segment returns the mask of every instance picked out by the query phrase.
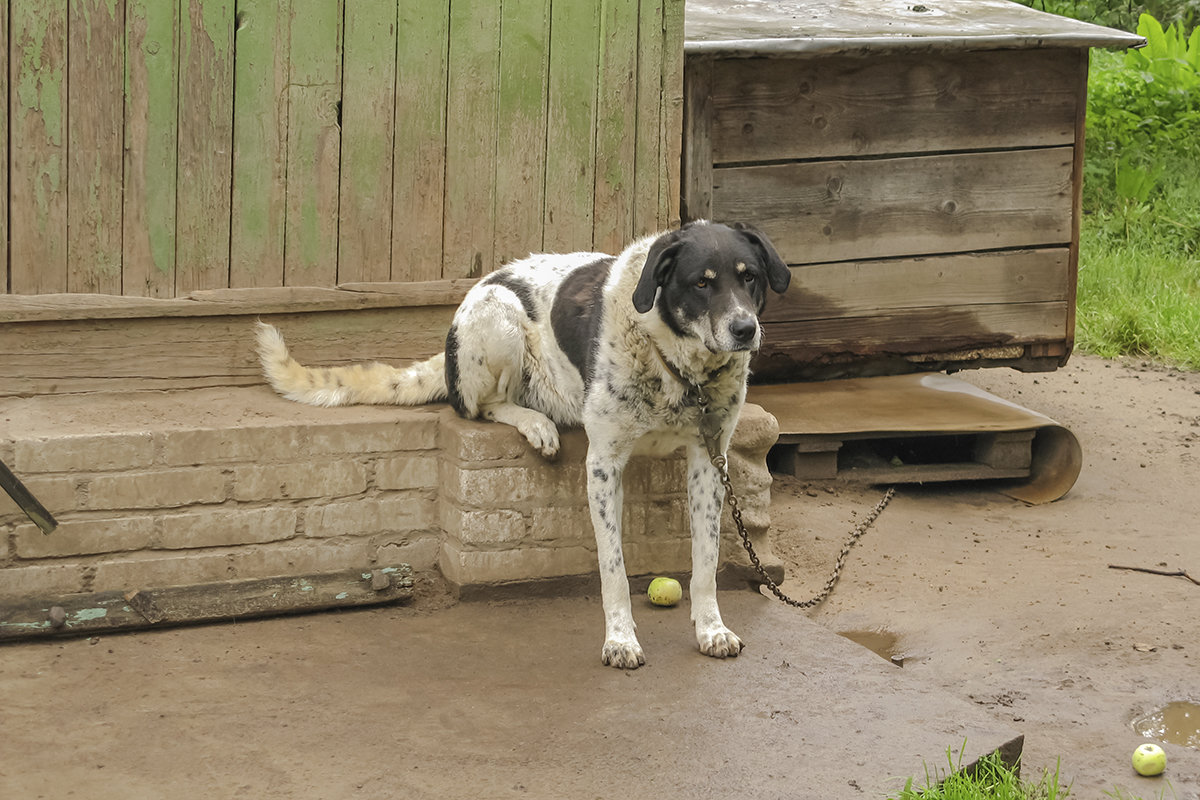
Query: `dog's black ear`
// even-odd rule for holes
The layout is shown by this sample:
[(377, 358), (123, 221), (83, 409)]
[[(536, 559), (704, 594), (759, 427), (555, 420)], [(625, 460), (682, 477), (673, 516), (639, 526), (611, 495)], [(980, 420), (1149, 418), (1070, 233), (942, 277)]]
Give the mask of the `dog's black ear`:
[(730, 226), (735, 229), (754, 246), (759, 253), (766, 268), (768, 283), (772, 290), (781, 294), (788, 288), (791, 276), (789, 269), (766, 235), (754, 227), (741, 223), (735, 223)]
[(639, 313), (646, 313), (653, 307), (657, 290), (664, 282), (682, 242), (678, 231), (672, 231), (657, 238), (651, 245), (632, 299), (634, 307)]

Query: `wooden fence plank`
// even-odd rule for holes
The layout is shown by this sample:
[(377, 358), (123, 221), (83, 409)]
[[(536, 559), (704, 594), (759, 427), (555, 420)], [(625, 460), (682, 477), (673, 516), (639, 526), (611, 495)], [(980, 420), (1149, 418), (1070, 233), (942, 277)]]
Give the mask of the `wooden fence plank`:
[(979, 51), (966, 60), (960, 54), (912, 53), (858, 57), (827, 57), (804, 59), (725, 59), (717, 62), (712, 89), (714, 159), (717, 163), (819, 158), (1069, 144), (1074, 140), (1078, 51), (1072, 50)]
[(663, 214), (660, 208), (662, 153), (660, 149), (663, 118), (664, 39), (663, 0), (644, 0), (639, 4), (637, 26), (636, 115), (635, 139), (633, 163), (634, 179), (631, 189), (633, 206), (633, 238), (660, 230)]
[(684, 90), (685, 0), (664, 0), (663, 30), (664, 34), (664, 46), (662, 59), (663, 83), (663, 117), (659, 134), (662, 140), (662, 160), (659, 172), (661, 209), (666, 215), (659, 228), (677, 227), (681, 219), (681, 202)]
[(555, 2), (552, 7), (548, 104), (545, 239), (545, 250), (561, 252), (592, 249), (595, 173), (595, 131), (598, 70), (599, 4), (583, 2)]
[[(0, 103), (5, 103), (4, 108), (5, 112), (0, 120), (0, 294), (9, 293), (9, 155), (10, 115), (11, 109), (6, 100), (0, 99)], [(10, 15), (9, 0), (0, 0), (0, 98), (9, 98), (9, 78), (10, 72), (9, 49), (9, 21)]]
[(338, 281), (385, 281), (390, 278), (392, 233), (392, 189), (396, 86), (397, 4), (375, 0), (345, 0), (345, 22), (341, 125), (342, 135), (338, 241)]
[(180, 0), (180, 73), (178, 159), (176, 295), (196, 290), (228, 286), (231, 216), (231, 175), (235, 0)]
[(899, 310), (938, 306), (948, 308), (1009, 303), (1063, 302), (1068, 298), (1069, 249), (1061, 248), (1011, 251), (809, 265), (792, 268), (792, 283), (787, 293), (769, 303), (764, 319), (770, 321), (873, 316)]
[(129, 0), (126, 6), (125, 63), (126, 67), (125, 138), (125, 189), (123, 219), (123, 293), (142, 296), (165, 297), (173, 295), (175, 263), (178, 89), (177, 29), (178, 3), (149, 0)]
[(68, 11), (67, 0), (50, 3), (14, 3), (11, 8), (11, 88), (9, 98), (10, 150), (9, 198), (10, 228), (10, 290), (16, 293), (38, 293), (64, 291), (67, 285), (67, 61)]
[(124, 4), (111, 0), (71, 0), (69, 22), (69, 51), (67, 93), (70, 110), (68, 134), (68, 191), (67, 291), (118, 294), (122, 292), (122, 184), (124, 88)]
[(768, 234), (786, 261), (793, 264), (1070, 243), (1073, 147), (1043, 149), (850, 161), (835, 161), (714, 169), (713, 217), (751, 222)]
[(288, 85), (288, 111), (287, 188), (285, 242), (285, 285), (331, 285), (336, 283), (340, 134), (338, 113), (341, 85), (341, 57), (342, 9), (341, 0), (291, 0), (290, 29), (290, 67)]
[(284, 270), (288, 101), (289, 3), (285, 0), (237, 0), (237, 11), (234, 92), (230, 265), (230, 287), (282, 286)]
[(446, 97), (448, 73), (449, 0), (402, 3), (399, 8), (398, 23), (393, 209), (392, 280), (433, 280), (441, 277), (443, 246), (443, 217), (445, 181)]
[(546, 122), (545, 93), (548, 76), (548, 50), (550, 15), (550, 0), (506, 0), (502, 8), (497, 119), (496, 195), (494, 213), (496, 220), (494, 266), (542, 250), (545, 206)]
[(596, 164), (592, 248), (604, 252), (617, 253), (628, 243), (633, 233), (635, 171), (638, 118), (637, 76), (638, 0), (602, 0), (600, 15), (596, 133)]
[(478, 277), (494, 269), (495, 204), (497, 165), (497, 97), (499, 77), (500, 6), (492, 0), (453, 0), (450, 9), (450, 41), (447, 101), (446, 176), (443, 234), (443, 277)]

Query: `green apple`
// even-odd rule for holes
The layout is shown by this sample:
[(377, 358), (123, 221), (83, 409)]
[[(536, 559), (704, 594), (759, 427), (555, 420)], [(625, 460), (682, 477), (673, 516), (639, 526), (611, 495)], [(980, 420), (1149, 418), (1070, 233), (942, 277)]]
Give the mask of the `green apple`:
[(676, 605), (682, 597), (682, 589), (680, 584), (677, 580), (667, 577), (656, 577), (650, 583), (646, 594), (653, 605), (668, 607)]
[(1166, 768), (1166, 754), (1159, 745), (1151, 743), (1145, 743), (1136, 748), (1132, 757), (1132, 766), (1138, 774), (1144, 776), (1159, 776)]

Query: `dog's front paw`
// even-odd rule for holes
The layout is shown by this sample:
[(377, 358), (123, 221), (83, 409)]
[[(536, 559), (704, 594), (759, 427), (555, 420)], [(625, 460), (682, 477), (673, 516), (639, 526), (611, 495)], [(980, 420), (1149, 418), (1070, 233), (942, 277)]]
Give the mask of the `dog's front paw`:
[(645, 657), (642, 648), (636, 640), (621, 640), (611, 639), (606, 641), (602, 650), (602, 660), (604, 664), (619, 669), (636, 669), (646, 663)]
[(519, 430), (533, 447), (541, 453), (543, 457), (552, 460), (558, 455), (560, 444), (557, 427), (550, 420), (546, 419), (533, 422), (520, 426)]
[(718, 658), (737, 657), (745, 645), (736, 634), (722, 626), (714, 629), (698, 633), (699, 650), (706, 655)]

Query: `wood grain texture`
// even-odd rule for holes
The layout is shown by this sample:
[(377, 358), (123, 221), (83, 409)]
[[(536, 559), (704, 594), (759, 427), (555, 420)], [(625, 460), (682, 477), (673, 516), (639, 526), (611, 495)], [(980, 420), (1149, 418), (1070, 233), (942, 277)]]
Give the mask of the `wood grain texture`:
[(129, 0), (126, 5), (125, 63), (126, 69), (123, 252), (124, 275), (122, 290), (125, 294), (154, 297), (172, 297), (175, 283), (178, 98), (178, 4), (143, 0)]
[(968, 53), (879, 54), (871, 58), (839, 57), (724, 59), (713, 62), (712, 101), (713, 160), (717, 163), (763, 161), (1062, 145), (1073, 142), (1078, 98), (1077, 49), (1037, 51), (989, 51)]
[(765, 325), (765, 344), (757, 358), (768, 360), (778, 356), (797, 361), (819, 361), (838, 356), (875, 357), (886, 354), (918, 354), (1063, 340), (1067, 315), (1066, 302), (1010, 303), (953, 307), (941, 306), (902, 310), (870, 316), (852, 316), (778, 322)]
[(596, 109), (599, 56), (600, 4), (559, 2), (552, 5), (549, 82), (547, 99), (549, 125), (547, 139), (545, 250), (561, 252), (592, 249), (596, 169)]
[[(0, 607), (0, 641), (189, 624), (222, 620), (226, 621), (395, 602), (412, 597), (412, 568), (405, 563), (392, 566), (372, 566), (357, 570), (273, 578), (233, 580), (214, 583), (147, 589), (85, 593), (40, 598), (35, 602), (9, 602)], [(63, 611), (60, 620), (51, 621), (50, 609), (56, 607)]]
[(497, 224), (494, 214), (497, 170), (497, 105), (499, 81), (500, 7), (492, 0), (455, 0), (450, 6), (450, 32), (449, 71), (447, 95), (446, 179), (443, 230), (442, 277), (476, 277), (494, 270), (494, 240)]
[[(634, 226), (634, 195), (638, 117), (637, 80), (638, 0), (604, 0), (600, 4), (597, 107), (596, 111), (594, 209), (591, 249), (603, 252), (618, 253), (632, 238)], [(657, 168), (647, 176), (657, 186)]]
[(661, 221), (661, 228), (677, 227), (681, 222), (680, 189), (682, 182), (682, 155), (683, 137), (685, 0), (664, 0), (662, 73), (663, 109), (660, 131), (663, 159), (660, 169), (660, 198), (667, 217)]
[(713, 186), (712, 111), (711, 87), (715, 66), (711, 58), (701, 56), (688, 58), (683, 115), (683, 172), (681, 188), (681, 215), (684, 222), (710, 218), (713, 212), (712, 200)]
[(440, 279), (442, 271), (447, 109), (446, 98), (449, 63), (449, 1), (437, 2), (407, 2), (399, 4), (398, 23), (393, 204), (392, 281)]
[[(3, 117), (0, 121), (0, 246), (0, 294), (9, 293), (9, 184), (9, 147), (11, 106), (5, 105)], [(0, 0), (0, 98), (10, 97), (9, 24), (10, 13), (9, 0)]]
[(175, 294), (229, 285), (233, 118), (235, 0), (181, 0), (180, 29), (178, 172)]
[(1069, 243), (1071, 239), (1074, 150), (1069, 147), (1017, 151), (944, 155), (853, 161), (833, 161), (715, 169), (712, 213), (715, 218), (750, 220), (770, 237), (786, 261), (792, 264)]
[(338, 119), (341, 87), (342, 0), (290, 0), (290, 62), (288, 85), (288, 137), (284, 283), (289, 286), (336, 284), (339, 177), (341, 139)]
[(288, 0), (238, 0), (235, 38), (232, 184), (229, 285), (235, 287), (283, 286), (284, 279), (288, 103), (287, 95), (290, 9)]
[(10, 85), (8, 100), (9, 134), (9, 289), (17, 294), (65, 291), (67, 284), (67, 248), (68, 212), (67, 181), (67, 142), (68, 6), (66, 0), (50, 3), (13, 3), (10, 9)]
[(771, 322), (837, 318), (859, 318), (891, 313), (901, 309), (959, 309), (976, 305), (1019, 304), (1066, 301), (1068, 297), (1069, 249), (1065, 248), (966, 254), (915, 258), (808, 265), (792, 268), (792, 282), (787, 293), (770, 301), (764, 319)]
[(124, 4), (109, 0), (71, 0), (69, 20), (69, 53), (67, 93), (69, 107), (67, 204), (68, 208), (67, 257), (67, 290), (73, 292), (96, 292), (120, 294), (122, 287), (122, 184), (124, 85)]
[(547, 122), (545, 97), (549, 65), (550, 2), (546, 0), (507, 0), (503, 5), (500, 29), (497, 111), (497, 141), (494, 214), (496, 221), (494, 267), (542, 249), (545, 208), (545, 179)]
[[(258, 384), (263, 383), (254, 350), (253, 315), (235, 314), (223, 316), (159, 317), (136, 319), (92, 319), (0, 325), (0, 397), (71, 392), (157, 390)], [(425, 306), (398, 313), (392, 308), (358, 308), (353, 310), (263, 315), (264, 320), (283, 326), (295, 356), (310, 364), (339, 364), (376, 360), (402, 365), (442, 352), (454, 306)]]
[(397, 4), (368, 0), (345, 0), (345, 43), (343, 49), (340, 188), (338, 239), (338, 281), (389, 280), (391, 271), (392, 219), (392, 161), (394, 148)]

